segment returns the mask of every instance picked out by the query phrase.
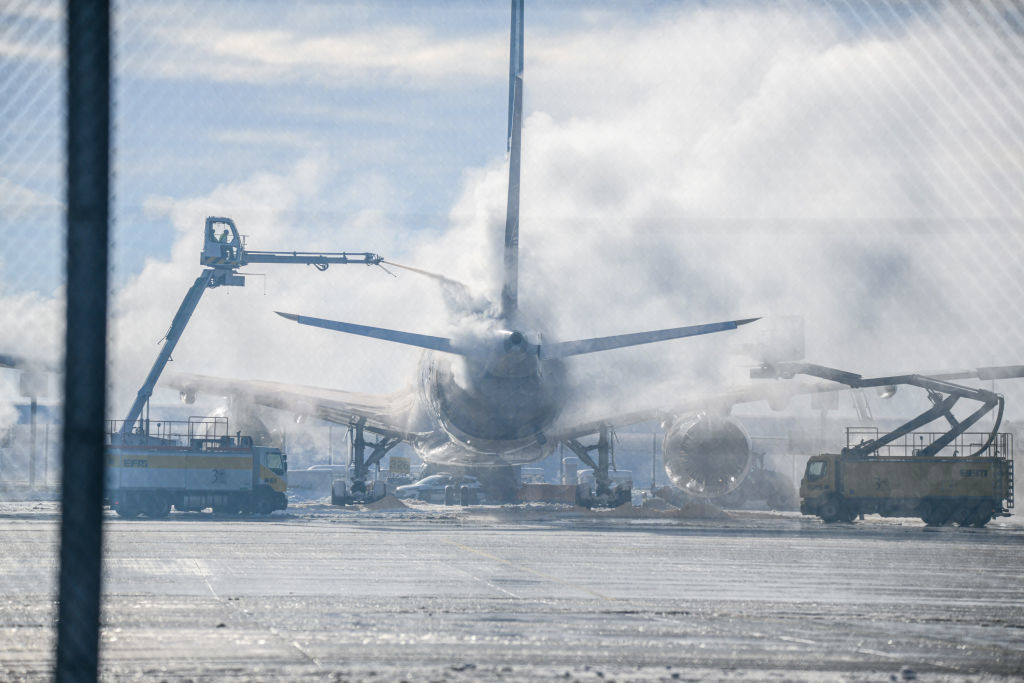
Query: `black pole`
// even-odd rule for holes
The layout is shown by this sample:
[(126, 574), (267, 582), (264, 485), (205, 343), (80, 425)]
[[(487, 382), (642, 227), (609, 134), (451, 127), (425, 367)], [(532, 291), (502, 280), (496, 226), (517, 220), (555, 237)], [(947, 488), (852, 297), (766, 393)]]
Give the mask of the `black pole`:
[(67, 0), (67, 282), (64, 391), (62, 504), (58, 619), (55, 675), (56, 681), (95, 681), (98, 674), (99, 625), (101, 585), (104, 422), (106, 399), (106, 338), (108, 271), (109, 132), (110, 128), (110, 13), (108, 0)]

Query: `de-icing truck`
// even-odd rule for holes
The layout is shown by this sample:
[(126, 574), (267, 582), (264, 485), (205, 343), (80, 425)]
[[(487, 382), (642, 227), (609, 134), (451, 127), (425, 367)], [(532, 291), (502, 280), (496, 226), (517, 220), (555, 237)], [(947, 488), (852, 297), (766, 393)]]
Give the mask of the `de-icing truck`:
[[(860, 453), (854, 448), (846, 448), (842, 454), (822, 454), (809, 459), (800, 488), (802, 514), (819, 516), (826, 522), (844, 521), (851, 522), (861, 514), (877, 514), (888, 517), (918, 517), (932, 527), (954, 522), (961, 526), (984, 527), (994, 516), (1007, 516), (1014, 503), (1012, 443), (1010, 434), (1001, 432), (985, 452), (964, 457), (959, 454), (972, 451), (971, 444), (983, 444), (989, 435), (965, 433), (942, 453), (921, 455), (914, 433), (894, 446), (869, 454)], [(929, 442), (937, 435), (929, 434), (925, 437)]]
[(116, 420), (108, 423), (106, 454), (106, 486), (108, 503), (120, 516), (131, 518), (141, 515), (153, 518), (164, 517), (173, 508), (184, 511), (197, 511), (209, 508), (220, 514), (256, 513), (265, 514), (287, 507), (286, 488), (287, 459), (280, 449), (254, 445), (251, 437), (229, 433), (227, 419), (223, 417), (194, 417), (185, 422), (166, 421), (156, 422), (141, 421), (135, 431), (125, 434)]
[[(203, 271), (186, 293), (171, 323), (162, 347), (123, 421), (109, 421), (106, 442), (106, 487), (108, 504), (123, 517), (163, 517), (173, 508), (181, 510), (200, 510), (210, 507), (217, 513), (266, 513), (286, 507), (286, 457), (279, 449), (255, 445), (251, 437), (229, 433), (226, 418), (190, 418), (187, 422), (149, 421), (149, 400), (170, 357), (206, 289), (244, 286), (245, 278), (237, 269), (253, 263), (308, 264), (323, 272), (332, 264), (379, 265), (384, 258), (373, 253), (250, 251), (231, 218), (207, 217), (204, 229), (205, 239), (200, 258)], [(182, 399), (190, 402), (183, 391)]]

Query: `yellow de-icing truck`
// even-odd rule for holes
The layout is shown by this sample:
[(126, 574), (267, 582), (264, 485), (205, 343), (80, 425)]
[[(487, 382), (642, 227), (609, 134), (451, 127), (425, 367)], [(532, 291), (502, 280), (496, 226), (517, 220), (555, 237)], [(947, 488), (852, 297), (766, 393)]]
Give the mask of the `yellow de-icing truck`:
[(197, 511), (209, 508), (220, 514), (265, 514), (287, 507), (286, 488), (287, 458), (279, 448), (255, 445), (250, 437), (239, 434), (229, 435), (226, 418), (192, 418), (187, 422), (143, 423), (135, 433), (125, 435), (115, 425), (109, 429), (106, 450), (106, 487), (108, 505), (122, 517), (133, 518), (142, 515), (152, 518), (166, 517), (172, 508), (183, 511)]
[(815, 455), (808, 461), (800, 488), (802, 514), (820, 516), (825, 522), (852, 521), (861, 514), (877, 514), (888, 517), (920, 517), (928, 526), (955, 523), (962, 526), (984, 527), (994, 516), (1006, 516), (1013, 505), (1012, 458), (1004, 454), (978, 457), (857, 455), (848, 453)]

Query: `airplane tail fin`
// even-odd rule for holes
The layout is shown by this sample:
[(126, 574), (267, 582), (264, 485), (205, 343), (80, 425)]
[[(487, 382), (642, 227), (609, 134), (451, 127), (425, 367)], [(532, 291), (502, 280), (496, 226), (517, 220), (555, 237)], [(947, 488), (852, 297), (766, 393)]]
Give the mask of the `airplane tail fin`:
[(508, 320), (514, 316), (518, 306), (518, 263), (520, 172), (524, 53), (523, 0), (512, 0), (509, 83), (509, 104), (507, 150), (509, 157), (509, 181), (503, 256), (504, 265), (500, 312), (503, 319)]

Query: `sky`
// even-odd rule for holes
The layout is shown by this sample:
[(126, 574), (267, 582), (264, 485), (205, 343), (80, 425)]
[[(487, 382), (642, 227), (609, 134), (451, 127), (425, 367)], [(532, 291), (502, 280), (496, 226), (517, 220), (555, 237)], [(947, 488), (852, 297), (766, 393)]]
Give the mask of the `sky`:
[[(765, 315), (743, 332), (582, 357), (571, 370), (593, 399), (617, 408), (738, 382), (757, 359), (738, 351), (766, 336), (778, 316), (803, 316), (808, 360), (869, 374), (1024, 363), (1024, 113), (1024, 12), (1008, 3), (748, 2), (526, 2), (520, 304), (551, 338), (565, 340)], [(185, 291), (198, 275), (204, 217), (233, 217), (252, 249), (370, 251), (463, 281), (494, 298), (505, 207), (508, 3), (137, 2), (120, 3), (115, 10), (114, 234), (111, 304), (112, 414), (125, 412)], [(378, 392), (400, 389), (415, 373), (418, 351), (298, 326), (273, 314), (283, 311), (436, 335), (448, 335), (459, 325), (430, 281), (406, 272), (350, 267), (265, 266), (251, 269), (246, 288), (208, 291), (174, 355), (171, 370)], [(0, 351), (59, 359), (62, 342), (62, 36), (60, 4), (28, 0), (0, 8)]]

